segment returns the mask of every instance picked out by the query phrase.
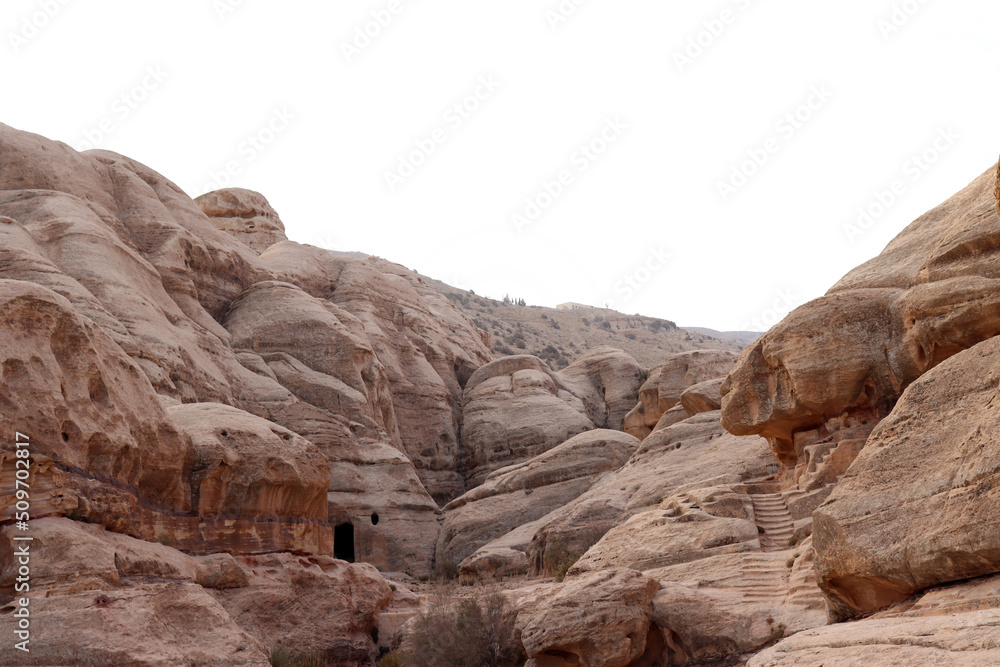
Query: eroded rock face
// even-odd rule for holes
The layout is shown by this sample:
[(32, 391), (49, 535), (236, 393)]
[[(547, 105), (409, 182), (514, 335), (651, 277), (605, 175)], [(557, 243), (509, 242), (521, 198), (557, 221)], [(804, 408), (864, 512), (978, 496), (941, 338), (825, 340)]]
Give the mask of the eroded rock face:
[(358, 320), (388, 378), (393, 408), (403, 447), (431, 495), (443, 503), (463, 493), (466, 481), (458, 471), (460, 406), (463, 388), (476, 369), (491, 360), (487, 337), (447, 299), (423, 283), (423, 279), (403, 267), (375, 258), (361, 260), (286, 241), (271, 247), (260, 258), (280, 279), (296, 284), (313, 297), (328, 300)]
[(1000, 611), (993, 609), (951, 616), (942, 616), (877, 619), (832, 625), (799, 633), (759, 653), (747, 663), (748, 667), (812, 667), (816, 665), (868, 665), (872, 667), (891, 667), (897, 665), (940, 665), (944, 667), (987, 667), (1000, 662), (1000, 632), (998, 626)]
[(527, 460), (552, 448), (578, 434), (595, 428), (583, 401), (571, 392), (564, 379), (549, 369), (545, 363), (535, 357), (525, 355), (503, 358), (481, 367), (470, 379), (466, 388), (462, 416), (463, 451), (462, 466), (469, 486), (479, 486), (495, 469)]
[[(86, 664), (170, 666), (190, 662), (228, 666), (247, 665), (265, 667), (269, 664), (267, 647), (234, 622), (225, 610), (198, 581), (223, 581), (221, 562), (205, 563), (163, 545), (153, 544), (108, 532), (94, 524), (81, 524), (65, 519), (50, 518), (31, 521), (31, 630), (30, 655), (16, 650), (10, 641), (0, 647), (0, 660), (9, 664), (23, 664), (27, 654), (34, 664)], [(14, 559), (13, 526), (8, 526), (0, 537), (0, 585), (12, 591), (18, 566)], [(0, 617), (0, 628), (13, 638), (16, 621), (11, 604)]]
[(238, 562), (247, 574), (248, 583), (246, 587), (214, 591), (214, 595), (236, 623), (246, 628), (265, 645), (270, 647), (283, 646), (293, 651), (321, 654), (334, 664), (353, 665), (373, 665), (379, 655), (371, 633), (377, 622), (376, 614), (388, 605), (392, 596), (392, 589), (372, 565), (364, 564), (351, 565), (325, 556), (300, 556), (282, 553), (239, 557)]
[[(68, 300), (44, 287), (23, 281), (0, 280), (0, 335), (5, 342), (0, 348), (0, 380), (7, 389), (0, 394), (0, 425), (9, 436), (4, 439), (3, 467), (9, 480), (11, 501), (3, 506), (4, 514), (12, 517), (14, 485), (14, 433), (28, 431), (36, 475), (40, 503), (49, 503), (48, 510), (69, 511), (77, 507), (86, 487), (97, 487), (129, 497), (133, 506), (142, 502), (165, 512), (188, 512), (191, 506), (187, 474), (191, 464), (189, 443), (168, 419), (140, 368), (93, 322), (77, 313)], [(93, 511), (113, 521), (111, 509), (95, 499)]]
[(624, 431), (643, 439), (654, 431), (691, 416), (694, 412), (674, 412), (679, 418), (660, 423), (668, 412), (677, 407), (685, 390), (697, 384), (725, 376), (730, 370), (737, 357), (734, 353), (721, 350), (698, 350), (671, 355), (659, 366), (652, 369), (639, 391), (639, 403), (633, 407), (624, 420)]
[(634, 358), (621, 350), (608, 347), (601, 347), (590, 351), (561, 371), (560, 375), (573, 386), (574, 392), (583, 399), (592, 422), (598, 427), (622, 431), (625, 416), (633, 407), (637, 399), (637, 392), (642, 380), (642, 370)]
[(485, 482), (447, 505), (437, 551), (438, 557), (460, 565), (470, 572), (491, 573), (481, 558), (467, 564), (463, 561), (480, 547), (522, 525), (535, 520), (562, 506), (588, 489), (601, 474), (616, 470), (624, 464), (639, 445), (638, 439), (618, 431), (600, 429), (582, 433), (530, 460), (494, 471)]
[[(674, 496), (696, 488), (738, 484), (763, 478), (777, 469), (764, 439), (732, 436), (724, 431), (718, 422), (719, 412), (710, 412), (697, 415), (649, 436), (621, 469), (597, 482), (591, 489), (545, 517), (535, 533), (527, 552), (534, 571), (544, 571), (559, 552), (584, 554), (610, 530), (643, 512), (658, 511), (661, 505), (667, 508)], [(720, 514), (734, 516), (726, 500)], [(695, 500), (678, 498), (691, 506), (696, 504)], [(738, 530), (734, 535), (741, 536), (745, 531)]]
[(992, 445), (1000, 435), (1000, 422), (993, 407), (1000, 383), (1000, 339), (994, 338), (952, 357), (917, 380), (904, 393), (892, 413), (874, 430), (862, 452), (828, 499), (814, 514), (814, 533), (820, 582), (838, 613), (847, 617), (872, 612), (939, 584), (1000, 571), (1000, 539), (989, 517), (1000, 511), (994, 491), (1000, 476)]
[(195, 201), (217, 228), (240, 240), (259, 254), (272, 245), (286, 240), (284, 226), (277, 213), (260, 193), (240, 188), (226, 188), (199, 196)]
[(891, 242), (882, 254), (848, 274), (823, 297), (799, 308), (744, 352), (723, 388), (723, 424), (733, 433), (768, 436), (779, 459), (789, 467), (797, 466), (802, 444), (796, 444), (796, 433), (813, 429), (837, 415), (872, 423), (886, 417), (905, 388), (924, 373), (960, 351), (1000, 333), (995, 284), (998, 278), (996, 257), (1000, 224), (995, 211), (995, 169), (991, 169), (947, 202), (918, 219)]
[(518, 615), (517, 626), (530, 663), (542, 667), (557, 667), (573, 665), (588, 667), (626, 667), (645, 657), (655, 662), (664, 651), (656, 637), (657, 631), (651, 628), (652, 600), (660, 586), (657, 581), (632, 570), (610, 570), (578, 578), (541, 593), (538, 599), (523, 603), (529, 610)]
[(372, 435), (399, 443), (399, 434), (386, 372), (368, 342), (363, 324), (352, 315), (328, 301), (313, 297), (292, 284), (269, 281), (256, 284), (243, 293), (229, 308), (224, 324), (233, 337), (233, 347), (251, 351), (261, 356), (279, 382), (302, 400), (366, 426)]

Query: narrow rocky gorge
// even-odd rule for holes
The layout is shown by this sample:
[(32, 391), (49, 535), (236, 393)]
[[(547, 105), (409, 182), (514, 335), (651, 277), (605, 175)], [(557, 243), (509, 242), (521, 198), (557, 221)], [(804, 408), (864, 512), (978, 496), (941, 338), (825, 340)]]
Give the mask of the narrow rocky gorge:
[[(331, 665), (375, 665), (381, 654), (407, 646), (422, 612), (496, 589), (517, 613), (512, 640), (528, 667), (588, 666), (894, 664), (988, 665), (1000, 660), (1000, 534), (996, 529), (995, 401), (999, 379), (1000, 192), (995, 167), (906, 229), (877, 257), (848, 274), (824, 296), (802, 306), (741, 352), (707, 338), (703, 348), (666, 354), (650, 369), (616, 346), (583, 350), (560, 370), (535, 355), (495, 355), (491, 339), (456, 302), (411, 269), (375, 257), (361, 258), (289, 241), (279, 215), (259, 192), (230, 188), (191, 199), (165, 177), (126, 157), (100, 150), (79, 153), (64, 144), (0, 125), (0, 588), (0, 634), (15, 632), (17, 456), (14, 433), (31, 438), (33, 650), (28, 662), (8, 644), (0, 645), (0, 664), (268, 665), (279, 648), (322, 656)], [(424, 580), (446, 575), (465, 583), (442, 594)]]

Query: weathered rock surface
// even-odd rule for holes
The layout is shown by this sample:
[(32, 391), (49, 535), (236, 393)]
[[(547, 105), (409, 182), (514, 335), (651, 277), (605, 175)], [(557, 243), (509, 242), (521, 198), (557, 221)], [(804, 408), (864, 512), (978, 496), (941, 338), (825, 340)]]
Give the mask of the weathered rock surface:
[(239, 557), (238, 562), (247, 573), (248, 586), (212, 592), (234, 621), (269, 647), (283, 646), (295, 652), (321, 654), (335, 665), (373, 665), (378, 655), (371, 631), (377, 625), (376, 614), (389, 604), (393, 593), (390, 587), (372, 565), (347, 563), (324, 556), (300, 556), (283, 553)]
[(226, 188), (201, 195), (195, 201), (218, 229), (240, 240), (259, 254), (275, 243), (287, 240), (283, 224), (277, 213), (260, 193), (240, 188)]
[(560, 372), (561, 376), (571, 385), (572, 391), (582, 399), (587, 407), (590, 419), (598, 427), (622, 431), (625, 415), (635, 406), (638, 389), (642, 381), (642, 371), (635, 359), (620, 349), (601, 347), (588, 352)]
[(1000, 435), (1000, 422), (993, 407), (1000, 383), (1000, 339), (994, 338), (961, 352), (924, 375), (906, 390), (892, 413), (875, 429), (862, 452), (829, 498), (813, 516), (820, 582), (843, 617), (874, 611), (908, 597), (917, 592), (942, 583), (989, 574), (1000, 570), (1000, 538), (989, 517), (1000, 511), (994, 491), (1000, 476), (992, 445)]
[(462, 464), (469, 486), (478, 486), (496, 469), (537, 456), (578, 434), (595, 428), (583, 401), (571, 392), (563, 379), (540, 360), (529, 355), (503, 358), (481, 367), (470, 379), (466, 388), (462, 418), (463, 449)]
[(329, 301), (313, 297), (293, 284), (269, 281), (253, 285), (231, 304), (223, 323), (232, 336), (232, 346), (259, 354), (280, 382), (302, 400), (366, 426), (373, 436), (399, 443), (399, 435), (386, 372), (367, 340), (363, 324), (353, 316)]
[[(7, 664), (90, 664), (167, 666), (187, 663), (268, 666), (266, 646), (237, 625), (210, 593), (195, 581), (221, 571), (218, 563), (202, 565), (198, 560), (167, 547), (107, 532), (98, 526), (54, 518), (31, 521), (30, 640), (30, 655), (14, 649), (12, 640), (0, 647), (0, 660)], [(12, 592), (4, 597), (10, 601), (19, 564), (14, 557), (14, 548), (24, 543), (12, 542), (13, 526), (6, 527), (0, 540), (0, 588)], [(13, 639), (16, 620), (12, 604), (0, 616), (0, 629)]]
[(671, 355), (659, 366), (652, 369), (639, 391), (639, 402), (624, 418), (624, 431), (642, 439), (658, 428), (663, 428), (693, 414), (685, 411), (686, 415), (658, 426), (658, 423), (665, 414), (679, 404), (684, 391), (697, 384), (725, 376), (729, 372), (737, 358), (734, 353), (722, 350), (698, 350)]
[(723, 424), (733, 433), (763, 435), (771, 439), (776, 454), (787, 466), (795, 466), (802, 451), (794, 436), (845, 413), (864, 421), (876, 421), (886, 416), (906, 387), (931, 368), (964, 349), (1000, 333), (995, 284), (997, 280), (996, 240), (1000, 225), (995, 209), (996, 169), (991, 169), (950, 200), (916, 220), (891, 242), (879, 256), (850, 272), (823, 297), (802, 306), (745, 351), (723, 388)]
[[(213, 555), (195, 558), (168, 546), (140, 540), (62, 518), (48, 518), (31, 521), (31, 664), (85, 664), (174, 665), (178, 664), (269, 665), (268, 650), (283, 645), (297, 652), (321, 653), (337, 664), (373, 664), (377, 651), (371, 636), (377, 614), (391, 598), (390, 586), (371, 565), (352, 565), (323, 556), (278, 553), (254, 556)], [(13, 526), (6, 527), (0, 540), (0, 589), (12, 591), (19, 565), (14, 556)], [(26, 664), (9, 643), (0, 649), (0, 660), (19, 656), (15, 664)], [(0, 626), (13, 634), (14, 616), (0, 613)]]
[(986, 667), (1000, 663), (1000, 611), (993, 609), (949, 616), (873, 619), (818, 628), (799, 633), (756, 655), (747, 663), (748, 667), (797, 667), (865, 665), (873, 667), (890, 667), (898, 665), (939, 665), (943, 667)]
[(357, 318), (388, 378), (393, 408), (404, 450), (417, 467), (418, 473), (431, 495), (443, 503), (465, 491), (465, 479), (458, 471), (460, 406), (464, 386), (476, 369), (491, 360), (487, 337), (446, 298), (423, 283), (423, 279), (405, 268), (376, 258), (361, 260), (286, 241), (270, 247), (260, 259), (280, 279), (297, 285), (313, 297), (327, 300)]
[(588, 489), (600, 475), (616, 470), (624, 464), (640, 444), (637, 439), (619, 431), (599, 429), (580, 434), (530, 460), (494, 471), (484, 483), (448, 504), (444, 509), (444, 520), (437, 550), (438, 557), (459, 564), (478, 548), (520, 526), (535, 520), (564, 505)]
[(586, 667), (625, 667), (644, 657), (654, 661), (661, 657), (663, 647), (655, 628), (651, 628), (652, 600), (660, 585), (657, 581), (632, 570), (610, 570), (581, 577), (540, 593), (535, 600), (518, 602), (528, 609), (518, 615), (517, 625), (530, 665), (541, 667), (560, 667), (564, 665), (580, 665)]
[[(0, 394), (0, 427), (4, 428), (3, 476), (10, 486), (10, 502), (3, 505), (4, 516), (13, 517), (14, 432), (27, 431), (36, 474), (37, 511), (69, 511), (77, 507), (86, 487), (95, 487), (128, 496), (135, 506), (141, 502), (168, 512), (186, 512), (191, 508), (186, 472), (192, 465), (188, 443), (166, 416), (141, 369), (92, 321), (76, 313), (69, 301), (44, 287), (21, 281), (0, 280), (0, 336), (5, 342), (0, 348), (0, 379), (9, 390)], [(95, 497), (93, 510), (99, 515), (113, 512)]]
[[(621, 469), (597, 482), (593, 487), (574, 500), (547, 515), (533, 538), (527, 554), (536, 572), (546, 570), (556, 553), (565, 552), (583, 554), (610, 530), (643, 512), (656, 511), (674, 495), (698, 488), (740, 484), (746, 481), (764, 478), (777, 468), (764, 439), (732, 436), (724, 431), (718, 422), (719, 412), (710, 412), (697, 415), (649, 436)], [(727, 500), (720, 504), (722, 514), (733, 512)]]
[(680, 403), (689, 416), (721, 409), (721, 387), (725, 379), (723, 376), (715, 379), (693, 385), (684, 391), (680, 397)]

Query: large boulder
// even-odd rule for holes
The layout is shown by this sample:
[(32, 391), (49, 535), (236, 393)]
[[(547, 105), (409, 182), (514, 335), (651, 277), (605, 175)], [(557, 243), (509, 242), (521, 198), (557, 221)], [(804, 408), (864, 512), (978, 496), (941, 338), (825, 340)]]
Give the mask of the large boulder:
[(444, 520), (437, 550), (438, 557), (458, 564), (480, 547), (522, 525), (535, 520), (564, 505), (588, 489), (600, 475), (618, 469), (628, 460), (640, 443), (637, 439), (619, 431), (599, 429), (580, 434), (530, 460), (499, 469), (490, 474), (484, 483), (444, 506)]
[(690, 351), (671, 355), (660, 365), (652, 369), (639, 391), (639, 401), (623, 419), (623, 428), (629, 433), (643, 439), (653, 431), (670, 425), (695, 413), (677, 412), (679, 418), (665, 423), (659, 423), (666, 413), (678, 406), (683, 393), (692, 386), (724, 376), (730, 371), (737, 357), (733, 352), (709, 349)]
[(723, 388), (723, 425), (734, 434), (760, 434), (770, 439), (777, 457), (790, 468), (796, 467), (812, 438), (796, 438), (800, 432), (813, 430), (837, 415), (871, 424), (887, 416), (906, 387), (927, 371), (957, 353), (1000, 333), (1000, 271), (997, 253), (1000, 225), (995, 202), (996, 171), (994, 167), (946, 202), (913, 222), (878, 256), (849, 273), (824, 296), (800, 307), (743, 352)]
[(828, 499), (814, 514), (814, 533), (820, 582), (838, 613), (844, 617), (870, 613), (936, 585), (1000, 571), (1000, 537), (988, 518), (1000, 511), (1000, 502), (993, 491), (1000, 480), (1000, 468), (991, 446), (1000, 435), (1000, 421), (994, 408), (1000, 382), (1000, 338), (994, 338), (952, 357), (917, 380), (904, 393), (892, 413), (875, 429), (861, 453)]
[(521, 602), (528, 609), (518, 615), (517, 625), (530, 665), (541, 667), (560, 667), (574, 665), (586, 667), (626, 667), (641, 659), (648, 659), (647, 664), (656, 664), (664, 652), (656, 628), (651, 628), (652, 600), (660, 586), (657, 581), (632, 570), (610, 570), (578, 578), (551, 589), (542, 591), (535, 599)]
[(333, 665), (374, 665), (379, 654), (373, 636), (378, 613), (388, 605), (392, 597), (392, 589), (372, 565), (350, 564), (324, 556), (300, 556), (284, 553), (240, 557), (237, 562), (247, 574), (247, 586), (212, 591), (233, 620), (266, 646), (284, 648), (293, 653), (320, 655)]
[(562, 443), (578, 434), (595, 428), (583, 400), (571, 392), (564, 378), (550, 370), (544, 362), (533, 356), (523, 355), (503, 358), (479, 368), (472, 376), (466, 386), (462, 416), (462, 465), (468, 486), (473, 487), (482, 483), (491, 472), (505, 466), (530, 459)]
[(622, 431), (625, 416), (635, 405), (638, 391), (643, 379), (642, 370), (634, 358), (621, 350), (608, 347), (599, 347), (584, 354), (560, 372), (561, 377), (573, 386), (573, 391), (584, 400), (590, 419), (599, 427)]
[[(269, 664), (267, 647), (238, 625), (202, 583), (209, 585), (244, 585), (245, 578), (223, 576), (226, 568), (219, 560), (203, 562), (162, 545), (145, 542), (108, 532), (94, 524), (80, 524), (60, 517), (31, 521), (30, 564), (30, 654), (14, 648), (16, 601), (8, 604), (0, 615), (0, 628), (11, 640), (0, 646), (0, 662), (7, 664), (72, 664), (137, 665), (161, 667), (187, 663), (265, 667)], [(14, 527), (8, 526), (0, 537), (0, 585), (12, 591), (20, 565), (13, 552), (25, 542), (14, 542)]]
[(195, 201), (217, 228), (240, 240), (259, 254), (275, 243), (286, 241), (284, 226), (277, 213), (260, 193), (240, 188), (226, 188), (199, 196)]

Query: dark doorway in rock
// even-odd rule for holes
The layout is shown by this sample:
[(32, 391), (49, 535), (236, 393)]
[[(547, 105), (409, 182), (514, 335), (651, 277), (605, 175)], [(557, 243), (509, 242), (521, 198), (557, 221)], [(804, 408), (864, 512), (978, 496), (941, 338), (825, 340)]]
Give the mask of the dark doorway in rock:
[(334, 532), (334, 557), (351, 563), (355, 562), (354, 527), (352, 523), (344, 523), (335, 527)]

